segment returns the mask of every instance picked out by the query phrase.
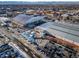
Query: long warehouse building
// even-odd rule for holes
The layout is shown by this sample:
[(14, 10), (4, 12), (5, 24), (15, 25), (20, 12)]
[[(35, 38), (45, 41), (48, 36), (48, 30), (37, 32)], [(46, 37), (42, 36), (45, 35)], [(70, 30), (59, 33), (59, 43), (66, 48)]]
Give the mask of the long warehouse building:
[[(63, 24), (61, 25), (60, 23), (55, 23), (55, 22), (49, 22), (35, 28), (36, 31), (38, 31), (38, 32), (43, 32), (43, 31), (46, 31), (49, 32), (52, 35), (58, 38), (61, 39), (61, 40), (57, 40), (57, 41), (61, 41), (61, 43), (65, 44), (66, 43), (66, 45), (70, 45), (71, 46), (72, 44), (73, 48), (76, 48), (77, 50), (79, 50), (79, 30), (78, 27), (74, 27), (74, 26), (73, 27), (72, 26), (69, 26), (65, 24), (65, 25)], [(62, 40), (64, 40), (62, 41)], [(59, 43), (60, 43), (60, 42)], [(68, 42), (68, 43), (67, 43)]]

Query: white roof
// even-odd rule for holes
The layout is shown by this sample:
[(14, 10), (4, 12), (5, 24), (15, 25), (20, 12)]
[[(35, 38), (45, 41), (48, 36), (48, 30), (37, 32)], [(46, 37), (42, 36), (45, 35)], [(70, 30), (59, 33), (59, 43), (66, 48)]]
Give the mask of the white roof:
[(33, 17), (25, 14), (20, 14), (18, 15), (12, 19), (23, 24), (25, 24), (28, 19), (32, 18)]
[(29, 23), (40, 20), (44, 20), (44, 16), (36, 16), (38, 17), (33, 17), (27, 21), (25, 22), (28, 23)]
[(9, 18), (5, 17), (0, 17), (0, 21), (2, 21), (11, 20)]
[(75, 29), (76, 28), (72, 29), (74, 28), (69, 26), (71, 28), (65, 27), (67, 26), (62, 26), (56, 25), (52, 22), (47, 22), (49, 23), (46, 23), (40, 26), (39, 26), (35, 28), (39, 28), (40, 30), (40, 28), (47, 31), (53, 35), (62, 37), (68, 39), (72, 40), (79, 43), (79, 28)]
[(69, 15), (67, 14), (63, 14), (60, 16), (66, 17)]
[(26, 10), (26, 12), (31, 12), (36, 10)]

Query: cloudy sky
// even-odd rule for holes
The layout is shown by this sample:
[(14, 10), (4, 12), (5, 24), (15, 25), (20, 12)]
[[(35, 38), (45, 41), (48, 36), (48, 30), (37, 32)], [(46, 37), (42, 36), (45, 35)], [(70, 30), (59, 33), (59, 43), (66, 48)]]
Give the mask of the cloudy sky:
[(1, 1), (22, 1), (33, 2), (44, 1), (79, 1), (79, 0), (0, 0)]

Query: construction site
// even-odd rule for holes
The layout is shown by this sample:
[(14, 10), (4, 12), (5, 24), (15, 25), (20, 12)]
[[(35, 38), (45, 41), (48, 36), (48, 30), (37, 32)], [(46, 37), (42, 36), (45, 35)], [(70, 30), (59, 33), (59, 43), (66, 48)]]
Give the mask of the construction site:
[[(54, 6), (46, 7), (50, 5), (42, 5), (44, 6), (38, 5), (28, 5), (28, 8), (26, 5), (22, 5), (22, 7), (21, 7), (17, 5), (18, 6), (13, 5), (7, 6), (9, 5), (4, 6), (0, 5), (1, 9), (0, 7), (0, 58), (79, 58), (79, 9), (75, 7), (74, 7), (70, 9), (68, 8), (70, 7), (66, 6), (67, 9), (66, 10), (64, 5), (61, 6), (64, 6), (64, 10), (63, 7), (60, 7), (61, 5), (57, 7), (57, 6), (52, 7)], [(4, 13), (1, 12), (4, 11), (6, 10), (6, 12)], [(69, 6), (71, 6), (70, 4)], [(12, 8), (13, 6), (13, 10)], [(57, 9), (58, 8), (60, 9)]]

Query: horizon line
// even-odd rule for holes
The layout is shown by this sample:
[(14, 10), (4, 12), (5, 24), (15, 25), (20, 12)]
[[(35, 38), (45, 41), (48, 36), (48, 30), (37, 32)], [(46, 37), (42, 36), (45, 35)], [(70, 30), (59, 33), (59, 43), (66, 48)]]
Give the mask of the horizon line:
[(0, 0), (0, 2), (79, 2), (79, 0), (77, 1), (2, 1)]

